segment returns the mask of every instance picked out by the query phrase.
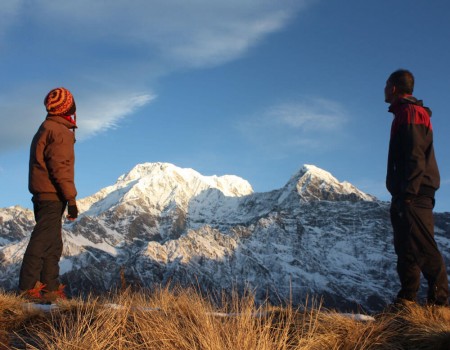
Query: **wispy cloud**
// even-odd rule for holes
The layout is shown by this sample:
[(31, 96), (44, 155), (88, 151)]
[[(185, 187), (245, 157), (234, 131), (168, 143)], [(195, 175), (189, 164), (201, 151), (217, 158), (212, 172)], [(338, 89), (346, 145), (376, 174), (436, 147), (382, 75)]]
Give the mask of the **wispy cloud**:
[(280, 125), (294, 128), (304, 132), (310, 131), (319, 132), (331, 132), (340, 129), (347, 119), (345, 111), (338, 103), (321, 98), (309, 98), (302, 101), (282, 104), (271, 108), (268, 113), (268, 118), (272, 121)]
[[(80, 111), (84, 109), (96, 117), (80, 121), (88, 132), (84, 134), (80, 127), (79, 135), (85, 137), (100, 132), (106, 127), (117, 127), (120, 120), (134, 113), (155, 98), (152, 91), (159, 79), (177, 70), (215, 66), (240, 58), (269, 34), (283, 28), (296, 13), (311, 2), (311, 0), (288, 0), (280, 2), (270, 0), (252, 1), (229, 0), (220, 2), (207, 0), (176, 0), (170, 1), (138, 0), (92, 1), (88, 0), (64, 1), (39, 0), (32, 2), (21, 0), (3, 1), (0, 7), (0, 46), (5, 49), (0, 58), (0, 63), (11, 67), (2, 77), (2, 85), (0, 89), (0, 123), (12, 122), (8, 130), (0, 130), (0, 151), (29, 143), (30, 134), (35, 131), (35, 117), (42, 115), (42, 106), (34, 103), (51, 88), (58, 86), (76, 87)], [(125, 96), (118, 99), (108, 98), (105, 90), (111, 97)], [(21, 119), (9, 119), (20, 114)]]
[[(103, 91), (96, 94), (80, 93), (76, 90), (72, 90), (77, 106), (78, 123), (77, 138), (82, 141), (96, 134), (118, 126), (121, 120), (132, 115), (135, 111), (154, 100), (157, 96), (147, 93), (131, 93), (127, 91), (119, 91), (115, 89), (111, 91)], [(0, 151), (5, 151), (24, 146), (28, 147), (32, 137), (40, 123), (45, 119), (46, 112), (43, 103), (44, 96), (51, 88), (44, 90), (35, 85), (16, 90), (10, 91), (0, 99), (0, 108), (2, 112), (0, 119), (5, 126), (0, 129)], [(24, 96), (29, 96), (27, 103), (20, 104), (16, 102), (22, 100)]]
[(165, 47), (165, 51), (168, 57), (181, 63), (195, 67), (222, 64), (240, 57), (256, 44), (266, 35), (280, 29), (286, 22), (291, 14), (285, 11), (280, 10), (265, 14), (260, 14), (254, 17), (243, 14), (236, 17), (214, 18), (210, 19), (211, 23), (206, 23), (204, 27), (183, 35), (184, 40), (176, 43), (176, 45), (169, 47)]
[(61, 24), (66, 27), (69, 19), (71, 24), (64, 32), (74, 37), (88, 38), (92, 42), (101, 42), (105, 44), (126, 43), (132, 50), (134, 45), (139, 45), (140, 49), (152, 53), (151, 59), (161, 59), (172, 64), (184, 66), (199, 66), (219, 64), (237, 58), (264, 36), (281, 28), (301, 8), (308, 4), (311, 0), (295, 1), (291, 0), (281, 3), (270, 0), (263, 0), (256, 2), (247, 2), (236, 0), (221, 1), (197, 0), (187, 1), (183, 0), (163, 1), (139, 0), (115, 0), (114, 2), (82, 0), (74, 2), (57, 2), (46, 0), (31, 10), (36, 12), (36, 20), (41, 21), (38, 25), (52, 29)]
[[(9, 25), (19, 24), (22, 18), (33, 18), (28, 27), (21, 30), (34, 30), (33, 40), (39, 40), (43, 50), (55, 51), (55, 44), (58, 48), (56, 54), (63, 52), (72, 52), (79, 58), (82, 50), (87, 50), (93, 59), (99, 53), (98, 46), (116, 53), (122, 49), (128, 49), (120, 55), (141, 54), (141, 60), (160, 64), (159, 69), (170, 69), (176, 67), (201, 67), (221, 64), (240, 57), (267, 35), (284, 27), (295, 14), (312, 0), (290, 0), (279, 2), (268, 0), (246, 2), (238, 0), (221, 1), (199, 0), (186, 1), (182, 0), (165, 1), (147, 0), (115, 0), (114, 2), (82, 0), (74, 2), (57, 2), (49, 0), (41, 0), (30, 3), (23, 0), (14, 0), (15, 6), (1, 5), (9, 20), (3, 27), (4, 32)], [(109, 57), (109, 64), (121, 57)], [(13, 10), (19, 14), (15, 16), (7, 16)]]
[(342, 106), (333, 101), (321, 98), (314, 98), (308, 97), (297, 101), (284, 103), (272, 107), (257, 117), (251, 117), (237, 124), (237, 128), (249, 141), (267, 150), (282, 157), (283, 154), (295, 152), (325, 151), (339, 144), (340, 140), (345, 136), (345, 125), (349, 119), (348, 114)]
[(79, 109), (78, 114), (82, 117), (78, 119), (79, 132), (77, 131), (78, 138), (81, 140), (88, 138), (96, 134), (118, 126), (119, 121), (132, 114), (138, 109), (154, 100), (157, 96), (146, 94), (140, 94), (142, 95), (120, 96), (95, 96), (95, 99), (87, 99), (81, 104), (83, 107)]

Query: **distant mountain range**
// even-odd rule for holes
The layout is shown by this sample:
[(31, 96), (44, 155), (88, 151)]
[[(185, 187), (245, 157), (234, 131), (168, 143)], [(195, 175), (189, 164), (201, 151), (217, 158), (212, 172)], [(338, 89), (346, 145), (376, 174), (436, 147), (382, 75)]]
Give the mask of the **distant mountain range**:
[[(63, 228), (64, 250), (60, 264), (62, 279), (72, 295), (103, 292), (127, 286), (151, 288), (158, 285), (175, 285), (192, 286), (213, 293), (251, 290), (259, 301), (267, 298), (275, 304), (291, 301), (295, 304), (302, 304), (307, 296), (318, 296), (323, 298), (325, 306), (346, 310), (359, 306), (368, 311), (377, 311), (392, 300), (399, 286), (395, 270), (396, 258), (392, 244), (392, 231), (389, 218), (389, 204), (359, 190), (348, 182), (340, 182), (329, 173), (312, 165), (305, 165), (280, 189), (264, 193), (254, 193), (249, 182), (235, 176), (204, 176), (191, 169), (183, 169), (167, 163), (147, 163), (138, 165), (127, 174), (120, 177), (115, 184), (79, 201), (80, 216), (74, 223), (65, 223)], [(34, 224), (33, 212), (20, 207), (0, 208), (0, 282), (4, 290), (16, 289), (21, 260)], [(450, 213), (436, 213), (435, 217), (437, 241), (446, 259), (450, 260)]]

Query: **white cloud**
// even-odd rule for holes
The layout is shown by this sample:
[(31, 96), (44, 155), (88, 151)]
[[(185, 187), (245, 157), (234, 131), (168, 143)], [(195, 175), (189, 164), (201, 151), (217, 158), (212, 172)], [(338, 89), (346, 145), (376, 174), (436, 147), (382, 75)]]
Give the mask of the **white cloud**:
[(298, 102), (288, 103), (279, 105), (271, 109), (268, 114), (270, 120), (277, 122), (283, 125), (304, 131), (332, 132), (341, 128), (342, 124), (346, 122), (347, 118), (343, 109), (340, 105), (335, 102), (321, 98), (310, 98), (310, 99)]
[(195, 67), (215, 65), (227, 62), (240, 57), (263, 38), (264, 36), (281, 28), (289, 17), (289, 13), (282, 11), (277, 11), (272, 13), (261, 15), (254, 18), (247, 18), (245, 15), (240, 18), (214, 18), (212, 23), (205, 23), (205, 27), (184, 33), (181, 37), (187, 40), (177, 42), (173, 45), (169, 46), (161, 45), (168, 57), (182, 64)]
[[(124, 45), (132, 49), (138, 49), (147, 54), (147, 59), (155, 60), (179, 67), (195, 67), (217, 65), (237, 58), (244, 54), (266, 35), (280, 29), (295, 15), (298, 10), (309, 4), (311, 0), (296, 1), (292, 0), (280, 2), (270, 0), (248, 1), (233, 0), (223, 1), (197, 0), (173, 0), (169, 1), (133, 0), (97, 1), (85, 0), (56, 2), (49, 0), (40, 0), (22, 7), (24, 14), (31, 15), (38, 29), (47, 33), (50, 44), (56, 42), (60, 45), (64, 45), (63, 36), (77, 40), (78, 49), (83, 45), (83, 39), (92, 48), (92, 44), (99, 43), (117, 46)], [(65, 28), (61, 32), (55, 28)]]
[(343, 107), (336, 102), (321, 98), (304, 98), (299, 101), (284, 103), (269, 108), (266, 112), (238, 123), (237, 128), (250, 142), (259, 146), (269, 153), (282, 157), (291, 153), (317, 151), (322, 152), (336, 147), (345, 135), (345, 125), (349, 119), (348, 115)]
[[(270, 0), (248, 1), (173, 0), (169, 1), (137, 0), (93, 1), (89, 0), (67, 1), (39, 0), (34, 1), (8, 0), (0, 5), (0, 41), (8, 50), (7, 55), (0, 56), (0, 63), (12, 68), (4, 72), (0, 89), (0, 122), (4, 125), (15, 116), (11, 123), (0, 131), (0, 151), (27, 145), (37, 125), (37, 120), (41, 121), (42, 112), (41, 95), (55, 86), (76, 86), (79, 104), (80, 116), (83, 108), (91, 106), (85, 115), (91, 119), (80, 119), (79, 135), (85, 138), (106, 128), (116, 127), (118, 122), (152, 100), (154, 95), (146, 93), (160, 78), (180, 69), (208, 67), (222, 64), (241, 57), (268, 35), (284, 27), (295, 14), (313, 0), (286, 0), (281, 2)], [(116, 99), (106, 96), (126, 96)], [(145, 91), (139, 95), (135, 91)]]
[[(108, 90), (99, 91), (96, 95), (79, 92), (76, 88), (73, 92), (77, 106), (78, 123), (77, 138), (82, 141), (98, 133), (118, 126), (121, 120), (131, 115), (155, 99), (155, 95), (148, 93), (136, 93), (128, 91)], [(0, 121), (4, 127), (0, 128), (0, 151), (10, 150), (15, 148), (29, 146), (32, 137), (40, 124), (45, 118), (46, 113), (43, 103), (43, 99), (49, 88), (42, 89), (41, 87), (31, 85), (17, 90), (13, 90), (0, 98)], [(28, 103), (24, 103), (24, 96), (27, 96)]]
[(79, 128), (77, 131), (77, 138), (83, 140), (106, 130), (117, 127), (120, 120), (132, 114), (138, 109), (149, 103), (156, 98), (154, 95), (146, 94), (138, 94), (140, 95), (120, 96), (96, 96), (88, 100), (81, 101), (78, 105), (83, 107), (78, 108), (77, 115), (79, 116), (77, 122)]

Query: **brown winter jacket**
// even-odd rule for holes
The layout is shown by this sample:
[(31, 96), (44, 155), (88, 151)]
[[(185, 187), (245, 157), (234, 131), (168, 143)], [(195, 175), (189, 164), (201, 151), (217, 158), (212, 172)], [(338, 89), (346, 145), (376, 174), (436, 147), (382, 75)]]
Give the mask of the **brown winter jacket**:
[(75, 137), (71, 129), (77, 128), (74, 124), (60, 116), (51, 116), (49, 115), (39, 128), (32, 141), (30, 151), (29, 174), (29, 190), (33, 195), (33, 200), (54, 200), (67, 201), (70, 206), (76, 204), (75, 200), (77, 193), (74, 181), (74, 161), (75, 163), (74, 149)]

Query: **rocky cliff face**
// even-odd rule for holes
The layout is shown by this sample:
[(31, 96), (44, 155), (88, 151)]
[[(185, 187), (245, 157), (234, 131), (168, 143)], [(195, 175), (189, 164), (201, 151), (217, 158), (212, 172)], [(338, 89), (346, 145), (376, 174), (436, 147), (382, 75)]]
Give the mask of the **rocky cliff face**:
[[(326, 171), (310, 165), (303, 166), (281, 189), (265, 193), (254, 193), (248, 182), (235, 176), (203, 176), (191, 169), (181, 169), (166, 163), (148, 163), (139, 165), (118, 179), (116, 183), (79, 202), (81, 214), (78, 220), (64, 225), (63, 234), (65, 246), (60, 266), (63, 281), (72, 294), (101, 293), (121, 286), (120, 275), (124, 276), (127, 284), (137, 287), (172, 284), (188, 285), (214, 292), (251, 289), (260, 300), (268, 298), (274, 303), (292, 300), (294, 304), (302, 304), (307, 296), (322, 295), (327, 306), (348, 309), (358, 305), (370, 311), (378, 310), (393, 298), (398, 288), (388, 209), (388, 204), (360, 191), (349, 183), (341, 183)], [(0, 279), (4, 289), (15, 289), (21, 259), (33, 226), (33, 214), (25, 209), (15, 207), (0, 210)], [(437, 241), (445, 256), (450, 257), (450, 214), (436, 214)]]

